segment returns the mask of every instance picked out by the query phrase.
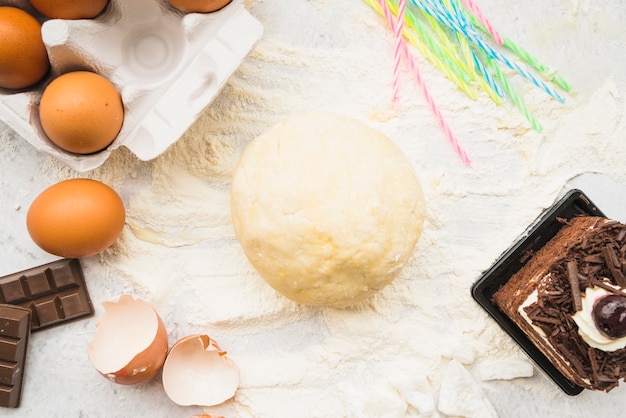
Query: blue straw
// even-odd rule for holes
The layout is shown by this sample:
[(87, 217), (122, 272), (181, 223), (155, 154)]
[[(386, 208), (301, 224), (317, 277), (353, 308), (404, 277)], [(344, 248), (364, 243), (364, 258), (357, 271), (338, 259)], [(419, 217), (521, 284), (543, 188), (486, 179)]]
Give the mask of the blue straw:
[(522, 76), (560, 102), (563, 103), (564, 99), (553, 89), (535, 76), (519, 65), (513, 62), (490, 46), (483, 38), (469, 21), (454, 0), (451, 2), (453, 10), (446, 9), (442, 4), (432, 0), (410, 0), (414, 5), (427, 13), (443, 25), (464, 36), (483, 50), (488, 57), (499, 61)]

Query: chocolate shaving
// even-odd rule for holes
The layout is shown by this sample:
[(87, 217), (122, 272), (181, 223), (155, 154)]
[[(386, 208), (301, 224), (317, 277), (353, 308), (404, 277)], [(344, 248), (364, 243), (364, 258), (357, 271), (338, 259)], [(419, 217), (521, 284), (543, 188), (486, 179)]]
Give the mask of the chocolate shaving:
[(608, 291), (609, 292), (613, 294), (626, 297), (626, 292), (622, 291), (621, 289), (617, 289), (609, 284), (602, 280), (594, 280), (592, 283), (593, 286), (596, 286)]
[(575, 261), (567, 261), (567, 269), (568, 277), (571, 289), (574, 311), (577, 312), (582, 310), (582, 304), (580, 286), (578, 275), (578, 270), (577, 265)]
[(558, 319), (549, 317), (548, 317), (537, 315), (535, 316), (531, 316), (530, 318), (531, 320), (539, 322), (552, 324), (559, 325), (563, 322)]
[(568, 350), (564, 344), (558, 344), (557, 348), (565, 357), (579, 374), (581, 375), (585, 375), (585, 371), (581, 362), (576, 355), (575, 355), (569, 350)]
[(598, 366), (595, 351), (592, 347), (588, 347), (588, 356), (591, 364), (593, 380), (594, 384), (599, 382), (598, 373)]
[[(560, 315), (560, 310), (557, 309), (553, 307), (552, 307), (545, 309), (545, 312), (549, 314), (549, 316), (554, 317), (559, 317)], [(562, 321), (559, 321), (559, 325), (561, 322)]]
[(587, 348), (589, 347), (583, 340), (579, 338), (575, 338), (577, 335), (577, 331), (570, 329), (570, 335), (569, 335), (572, 341), (572, 345), (576, 348), (577, 352), (578, 358), (582, 359), (586, 357), (587, 353)]
[(600, 367), (600, 370), (605, 370), (605, 367), (608, 362), (609, 357), (605, 356)]
[(608, 267), (618, 267), (619, 265), (619, 261), (612, 247), (608, 245), (607, 245), (602, 248), (602, 254), (605, 261)]
[(589, 255), (583, 258), (583, 261), (591, 263), (597, 263), (595, 264), (603, 263), (605, 259), (604, 258), (602, 254), (591, 254), (593, 255)]
[(563, 293), (562, 292), (561, 290), (554, 290), (550, 291), (546, 291), (545, 294), (548, 296), (559, 296)]
[(606, 262), (606, 264), (614, 278), (617, 284), (622, 287), (626, 287), (626, 278), (619, 268), (621, 267), (621, 263), (612, 247), (612, 246), (607, 245), (602, 248), (602, 252)]
[(612, 273), (615, 280), (620, 287), (626, 287), (626, 278), (623, 273), (619, 269), (615, 268), (611, 268), (611, 273)]

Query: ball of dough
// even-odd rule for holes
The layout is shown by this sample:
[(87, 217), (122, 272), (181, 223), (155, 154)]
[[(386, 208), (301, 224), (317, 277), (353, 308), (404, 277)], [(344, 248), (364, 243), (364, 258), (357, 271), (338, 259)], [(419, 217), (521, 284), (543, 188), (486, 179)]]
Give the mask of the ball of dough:
[(289, 118), (255, 139), (246, 147), (236, 168), (231, 187), (231, 213), (236, 235), (249, 261), (267, 283), (289, 299), (303, 304), (345, 307), (363, 300), (380, 290), (396, 278), (413, 252), (421, 234), (425, 215), (425, 202), (420, 183), (407, 157), (382, 133), (354, 119), (330, 113), (313, 113)]

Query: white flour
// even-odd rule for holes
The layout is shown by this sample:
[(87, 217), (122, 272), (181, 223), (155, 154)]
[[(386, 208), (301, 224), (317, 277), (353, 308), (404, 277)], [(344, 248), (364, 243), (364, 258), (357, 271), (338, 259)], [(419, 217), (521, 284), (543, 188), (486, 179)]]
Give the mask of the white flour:
[[(490, 416), (491, 406), (503, 416), (532, 416), (532, 405), (549, 405), (565, 414), (579, 412), (583, 401), (592, 406), (602, 399), (591, 393), (574, 400), (563, 396), (543, 375), (516, 381), (517, 388), (497, 381), (528, 375), (528, 364), (520, 350), (470, 298), (470, 286), (557, 195), (567, 180), (582, 172), (601, 172), (623, 182), (626, 178), (624, 76), (614, 71), (597, 72), (591, 64), (571, 62), (583, 46), (570, 47), (557, 41), (584, 42), (589, 23), (579, 23), (587, 15), (601, 22), (610, 20), (601, 6), (589, 1), (562, 1), (550, 6), (536, 0), (529, 6), (558, 16), (555, 29), (542, 21), (542, 13), (506, 15), (507, 6), (493, 0), (481, 2), (497, 27), (515, 30), (544, 57), (554, 56), (575, 80), (585, 79), (579, 94), (561, 105), (514, 76), (514, 80), (545, 129), (541, 135), (533, 131), (509, 103), (498, 107), (485, 97), (473, 102), (426, 62), (419, 62), (433, 95), (474, 162), (474, 169), (465, 168), (448, 145), (405, 67), (402, 77), (401, 102), (397, 110), (390, 105), (393, 40), (379, 17), (362, 2), (298, 1), (289, 2), (290, 12), (263, 1), (247, 1), (249, 9), (266, 27), (265, 37), (229, 82), (223, 92), (182, 139), (154, 161), (142, 163), (125, 150), (118, 150), (102, 167), (89, 174), (119, 189), (127, 206), (127, 226), (119, 242), (89, 266), (153, 303), (166, 322), (172, 341), (189, 333), (204, 332), (217, 339), (241, 368), (241, 387), (235, 399), (207, 411), (233, 417), (443, 416), (442, 410), (453, 416)], [(348, 311), (299, 306), (275, 293), (250, 267), (234, 236), (229, 216), (229, 179), (242, 146), (280, 120), (295, 113), (318, 109), (335, 111), (359, 118), (390, 136), (410, 157), (425, 189), (428, 217), (413, 262), (394, 283), (366, 303)], [(76, 175), (52, 162), (43, 169), (52, 179)], [(603, 31), (594, 42), (604, 42), (614, 35), (609, 24)], [(558, 31), (534, 39), (535, 24), (539, 31)], [(519, 400), (515, 411), (510, 411), (511, 393)], [(611, 4), (625, 14), (618, 0)], [(608, 50), (602, 58), (615, 59)], [(294, 19), (277, 16), (293, 13)]]
[[(261, 42), (214, 105), (170, 151), (151, 165), (151, 182), (127, 197), (129, 226), (108, 267), (145, 290), (156, 306), (190, 322), (189, 328), (204, 328), (218, 339), (223, 333), (230, 351), (242, 370), (242, 386), (237, 399), (228, 408), (243, 416), (297, 416), (308, 410), (312, 416), (332, 416), (339, 411), (357, 416), (437, 415), (437, 394), (446, 364), (452, 357), (470, 368), (474, 364), (523, 359), (516, 349), (470, 300), (468, 290), (472, 282), (553, 198), (567, 179), (579, 172), (617, 167), (624, 158), (623, 152), (605, 154), (605, 145), (616, 131), (622, 129), (620, 101), (614, 83), (608, 79), (590, 98), (571, 98), (565, 107), (526, 87), (544, 125), (544, 136), (529, 130), (524, 121), (511, 107), (496, 107), (484, 98), (475, 104), (437, 79), (439, 74), (424, 66), (440, 94), (436, 97), (449, 116), (451, 125), (465, 127), (460, 136), (475, 159), (475, 172), (464, 169), (437, 130), (408, 74), (403, 74), (402, 107), (396, 114), (389, 104), (390, 39), (378, 19), (366, 8), (355, 7), (353, 19), (346, 18), (343, 30), (322, 26), (316, 31), (305, 31), (316, 40), (270, 36), (277, 29), (267, 26), (268, 40)], [(241, 147), (275, 122), (291, 114), (318, 108), (339, 111), (361, 118), (388, 133), (412, 156), (427, 191), (430, 215), (414, 261), (400, 279), (363, 307), (345, 311), (300, 307), (279, 296), (259, 279), (243, 256), (230, 227), (228, 181)], [(479, 393), (457, 402), (467, 382), (448, 378), (440, 407), (448, 413), (462, 415), (484, 411)], [(311, 13), (328, 13), (321, 3), (300, 4)], [(355, 31), (368, 39), (355, 39)], [(415, 376), (398, 381), (397, 376)], [(369, 401), (360, 405), (359, 396)]]
[[(468, 365), (522, 360), (518, 351), (470, 300), (468, 290), (472, 282), (552, 199), (568, 178), (581, 171), (602, 169), (599, 161), (607, 157), (618, 162), (623, 155), (604, 156), (596, 162), (588, 156), (602, 153), (602, 144), (619, 126), (621, 109), (613, 96), (614, 84), (609, 80), (586, 102), (574, 98), (565, 107), (527, 88), (546, 129), (543, 136), (528, 130), (523, 119), (509, 107), (497, 108), (486, 99), (474, 104), (453, 88), (440, 88), (439, 101), (448, 112), (453, 126), (477, 127), (463, 131), (461, 136), (474, 156), (476, 170), (470, 173), (457, 161), (433, 123), (409, 77), (404, 73), (402, 109), (396, 114), (389, 104), (389, 36), (368, 9), (360, 9), (342, 31), (336, 32), (321, 27), (312, 47), (306, 39), (273, 37), (260, 43), (218, 100), (174, 147), (151, 165), (151, 182), (128, 197), (129, 228), (109, 267), (148, 291), (152, 301), (167, 310), (176, 305), (175, 315), (232, 341), (227, 345), (242, 369), (242, 387), (232, 408), (243, 416), (247, 407), (252, 416), (297, 416), (309, 407), (313, 416), (332, 416), (336, 411), (371, 416), (436, 415), (437, 394), (445, 363), (452, 358)], [(384, 130), (412, 156), (429, 196), (429, 218), (413, 264), (398, 281), (360, 309), (343, 311), (300, 307), (280, 297), (259, 279), (243, 256), (230, 226), (228, 180), (241, 147), (276, 121), (299, 111), (327, 108), (354, 115)], [(484, 398), (476, 396), (454, 404), (459, 415), (479, 410)], [(448, 379), (443, 397), (464, 392), (463, 383)], [(350, 26), (368, 28), (367, 40), (354, 39)], [(319, 3), (301, 5), (323, 13)], [(412, 401), (406, 394), (427, 394)], [(589, 135), (599, 142), (588, 148)], [(415, 379), (393, 380), (408, 374)], [(360, 406), (359, 395), (370, 402)], [(434, 80), (438, 74), (425, 68)]]

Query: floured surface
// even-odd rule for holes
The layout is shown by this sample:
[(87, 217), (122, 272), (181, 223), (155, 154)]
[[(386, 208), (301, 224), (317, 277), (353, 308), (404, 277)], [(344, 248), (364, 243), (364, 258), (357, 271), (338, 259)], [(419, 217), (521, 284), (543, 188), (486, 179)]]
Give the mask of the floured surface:
[[(177, 407), (165, 397), (159, 380), (137, 387), (114, 386), (96, 373), (87, 360), (86, 346), (103, 311), (100, 303), (128, 292), (150, 301), (161, 314), (172, 342), (189, 333), (205, 333), (218, 340), (241, 370), (241, 387), (234, 400), (206, 411), (231, 417), (446, 416), (440, 410), (472, 416), (493, 416), (489, 403), (499, 416), (575, 416), (620, 415), (626, 406), (623, 386), (607, 394), (586, 392), (568, 398), (535, 368), (534, 376), (514, 379), (509, 370), (528, 376), (527, 358), (470, 297), (470, 286), (565, 187), (581, 183), (581, 173), (598, 173), (583, 189), (604, 210), (601, 202), (624, 198), (626, 190), (606, 191), (598, 186), (605, 179), (623, 185), (626, 179), (625, 111), (626, 61), (622, 58), (626, 37), (622, 29), (626, 8), (619, 0), (600, 3), (587, 0), (532, 1), (514, 4), (483, 0), (478, 5), (500, 31), (555, 68), (576, 87), (578, 94), (559, 104), (518, 77), (512, 78), (545, 130), (536, 134), (509, 104), (498, 107), (485, 97), (473, 102), (426, 62), (419, 63), (435, 100), (474, 162), (473, 170), (464, 166), (446, 141), (405, 68), (402, 74), (400, 107), (390, 105), (393, 40), (382, 21), (363, 1), (294, 0), (289, 12), (277, 2), (249, 0), (245, 6), (265, 26), (265, 36), (235, 74), (213, 104), (179, 141), (152, 162), (141, 162), (124, 148), (117, 149), (101, 167), (84, 175), (101, 180), (118, 190), (128, 209), (127, 225), (118, 243), (102, 255), (83, 260), (87, 283), (96, 309), (96, 317), (32, 335), (20, 410), (2, 411), (5, 416), (66, 415), (111, 416), (187, 416), (203, 411), (198, 407)], [(298, 306), (275, 293), (251, 268), (234, 236), (228, 210), (230, 176), (243, 146), (280, 120), (296, 113), (326, 109), (355, 117), (389, 135), (409, 157), (421, 181), (427, 201), (427, 220), (413, 260), (400, 278), (368, 302), (348, 311)], [(23, 221), (30, 203), (42, 189), (64, 178), (79, 176), (4, 128), (0, 134), (2, 251), (0, 273), (10, 273), (51, 260), (31, 243)], [(375, 398), (377, 410), (367, 406)]]

